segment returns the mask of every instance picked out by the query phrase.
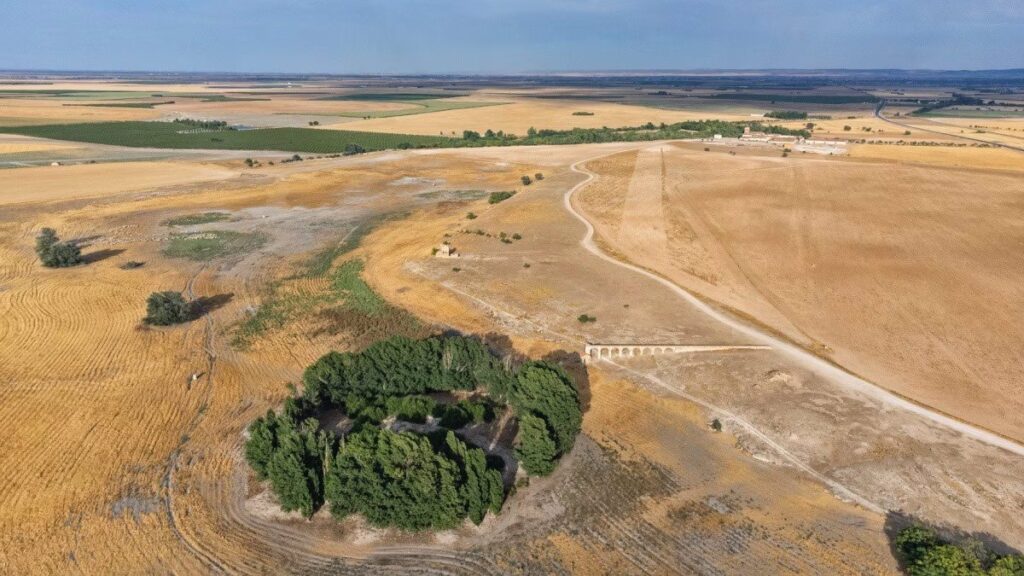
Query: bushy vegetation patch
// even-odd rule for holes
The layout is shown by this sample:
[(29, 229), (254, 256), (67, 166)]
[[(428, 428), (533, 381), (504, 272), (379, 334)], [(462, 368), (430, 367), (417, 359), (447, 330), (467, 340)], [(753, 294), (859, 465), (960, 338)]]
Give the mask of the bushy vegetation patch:
[(62, 242), (54, 229), (50, 228), (43, 228), (37, 237), (35, 250), (42, 264), (47, 267), (56, 268), (61, 268), (74, 266), (83, 263), (80, 247), (74, 242)]
[(763, 116), (770, 118), (785, 120), (794, 120), (807, 119), (809, 115), (805, 112), (785, 110), (769, 111)]
[(942, 538), (932, 529), (917, 524), (903, 529), (897, 535), (894, 542), (905, 573), (912, 576), (1024, 576), (1024, 557), (1016, 554), (1008, 555), (998, 555), (979, 541), (970, 539), (957, 543), (950, 542)]
[(490, 193), (488, 200), (488, 204), (497, 204), (512, 197), (517, 193), (514, 191), (499, 191)]
[(186, 322), (193, 318), (193, 307), (191, 303), (187, 302), (180, 292), (173, 291), (153, 292), (147, 299), (147, 316), (142, 320), (145, 324), (161, 326), (166, 326)]
[(172, 235), (163, 252), (167, 257), (182, 258), (197, 261), (206, 261), (222, 257), (242, 255), (260, 248), (265, 245), (269, 238), (266, 234), (259, 232), (216, 231)]
[(206, 212), (194, 214), (184, 215), (166, 220), (162, 224), (166, 226), (188, 226), (206, 224), (230, 219), (230, 215), (223, 212)]
[[(303, 393), (288, 399), (281, 414), (271, 411), (251, 424), (244, 454), (258, 477), (266, 480), (285, 510), (296, 510), (310, 517), (325, 501), (339, 520), (357, 512), (375, 526), (415, 530), (456, 528), (466, 517), (479, 525), (488, 512), (499, 513), (506, 495), (501, 466), (490, 462), (484, 450), (468, 445), (461, 435), (461, 429), (493, 420), (496, 414), (511, 407), (522, 426), (516, 452), (528, 474), (548, 474), (555, 468), (558, 458), (572, 448), (582, 420), (579, 394), (571, 378), (557, 365), (542, 361), (512, 362), (512, 356), (499, 357), (478, 338), (449, 334), (416, 340), (397, 336), (374, 343), (361, 352), (329, 352), (308, 367), (303, 374)], [(352, 424), (342, 435), (321, 429), (317, 414), (342, 410)]]

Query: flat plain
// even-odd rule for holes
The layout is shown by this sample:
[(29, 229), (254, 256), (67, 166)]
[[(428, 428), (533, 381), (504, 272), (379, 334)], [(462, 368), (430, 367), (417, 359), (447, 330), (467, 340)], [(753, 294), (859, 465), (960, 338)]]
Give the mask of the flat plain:
[[(947, 133), (911, 136), (930, 145), (851, 144), (847, 155), (786, 153), (781, 145), (695, 142), (655, 142), (433, 150), (393, 150), (290, 162), (291, 152), (148, 150), (0, 134), (0, 183), (0, 431), (7, 440), (0, 454), (0, 571), (21, 574), (84, 573), (446, 573), (753, 573), (768, 565), (789, 573), (892, 574), (898, 570), (889, 536), (910, 518), (981, 535), (1012, 550), (1024, 547), (1024, 465), (1019, 457), (858, 393), (771, 350), (617, 358), (590, 364), (582, 436), (556, 475), (519, 486), (500, 515), (451, 531), (421, 534), (375, 529), (359, 518), (337, 523), (324, 512), (309, 520), (282, 511), (243, 461), (246, 425), (283, 401), (310, 362), (328, 350), (356, 350), (387, 334), (446, 330), (507, 335), (516, 348), (536, 357), (560, 350), (581, 354), (585, 342), (637, 344), (749, 344), (745, 337), (683, 301), (664, 286), (595, 256), (580, 245), (586, 229), (565, 207), (566, 195), (596, 228), (599, 246), (613, 256), (657, 273), (742, 321), (771, 332), (915, 402), (1016, 440), (1024, 440), (1016, 377), (1023, 362), (1014, 312), (1023, 308), (1024, 153), (959, 140), (960, 129), (1016, 134), (1015, 120), (945, 119)], [(709, 119), (745, 121), (776, 106), (759, 98), (714, 99), (711, 92), (462, 87), (453, 101), (494, 102), (491, 106), (407, 113), (409, 102), (327, 99), (368, 89), (323, 84), (259, 86), (56, 81), (36, 88), (69, 93), (0, 98), (0, 125), (190, 118), (271, 127), (309, 127), (437, 136), (471, 130), (565, 129)], [(875, 115), (871, 103), (785, 102), (821, 116), (814, 138), (908, 138)], [(396, 314), (367, 325), (347, 309), (335, 276), (344, 263), (355, 260), (371, 293), (418, 320)], [(214, 304), (194, 321), (169, 329), (142, 325), (147, 294), (173, 289)], [(34, 237), (45, 226), (81, 244), (86, 264), (61, 270), (42, 268), (33, 252)], [(261, 238), (195, 259), (167, 247), (180, 238)], [(75, 105), (162, 100), (176, 101), (147, 108)], [(458, 260), (431, 256), (445, 240), (458, 249)], [(487, 192), (516, 191), (510, 200), (488, 205)]]

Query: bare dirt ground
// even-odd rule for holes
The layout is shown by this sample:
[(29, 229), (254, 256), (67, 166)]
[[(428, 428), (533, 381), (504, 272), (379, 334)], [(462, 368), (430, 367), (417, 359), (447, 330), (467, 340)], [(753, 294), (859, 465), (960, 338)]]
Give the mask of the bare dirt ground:
[[(921, 300), (922, 282), (940, 282), (964, 303), (945, 310), (938, 343), (966, 311), (979, 315), (965, 352), (934, 356), (985, 375), (973, 406), (999, 421), (1012, 422), (1008, 375), (1018, 358), (1005, 350), (1015, 333), (982, 332), (981, 324), (1008, 325), (994, 310), (1019, 309), (1019, 293), (991, 267), (1020, 267), (1013, 253), (997, 256), (1006, 238), (1016, 238), (1019, 177), (996, 172), (943, 170), (911, 166), (759, 157), (756, 151), (706, 153), (670, 145), (614, 145), (382, 153), (245, 170), (237, 158), (0, 171), (0, 326), (0, 429), (9, 440), (0, 454), (0, 570), (15, 573), (745, 573), (769, 567), (788, 573), (891, 573), (895, 568), (878, 510), (902, 510), (1021, 546), (1019, 460), (852, 393), (767, 351), (656, 358), (595, 367), (580, 444), (555, 476), (519, 490), (502, 515), (478, 527), (423, 537), (373, 530), (356, 520), (337, 524), (322, 515), (309, 522), (283, 514), (249, 477), (240, 455), (242, 429), (257, 415), (279, 404), (306, 365), (328, 349), (354, 345), (344, 328), (332, 335), (317, 318), (303, 318), (268, 332), (244, 352), (229, 346), (233, 325), (264, 303), (272, 282), (293, 275), (316, 250), (334, 244), (381, 214), (408, 214), (378, 227), (353, 256), (366, 259), (365, 277), (382, 296), (432, 324), (468, 331), (508, 333), (520, 349), (535, 355), (607, 339), (645, 343), (744, 344), (744, 336), (710, 321), (654, 282), (601, 261), (578, 246), (584, 228), (562, 208), (562, 194), (581, 180), (568, 166), (587, 158), (613, 154), (589, 164), (600, 176), (580, 197), (618, 255), (658, 270), (839, 361), (859, 360), (883, 375), (920, 376), (922, 400), (949, 397), (949, 389), (979, 380), (946, 367), (937, 387), (913, 360), (936, 351), (907, 328), (922, 316), (894, 293), (941, 311), (950, 302)], [(346, 123), (344, 128), (441, 131), (639, 124), (702, 117), (698, 112), (557, 100)], [(272, 240), (258, 251), (202, 264), (170, 259), (159, 253), (171, 231), (160, 223), (170, 217), (209, 210), (228, 211), (233, 221), (195, 228), (265, 232)], [(167, 288), (228, 301), (192, 324), (170, 329), (138, 330), (146, 295)], [(87, 265), (67, 270), (43, 270), (32, 255), (32, 237), (41, 226), (55, 226), (65, 238), (86, 238)], [(898, 313), (903, 358), (882, 355), (855, 315)], [(829, 227), (848, 233), (837, 240), (850, 270), (832, 284), (814, 232)], [(267, 115), (269, 104), (204, 103), (218, 113)], [(515, 198), (493, 206), (459, 192), (517, 189)], [(429, 250), (448, 238), (464, 256), (456, 260), (432, 259)], [(968, 273), (948, 274), (943, 254), (978, 261)], [(294, 280), (294, 290), (323, 293), (330, 283), (323, 277)], [(864, 209), (859, 196), (886, 205), (844, 224), (835, 219)], [(518, 184), (520, 174), (547, 176), (529, 188)], [(139, 270), (121, 270), (117, 265), (129, 259), (147, 263)], [(912, 249), (931, 242), (943, 248), (923, 256)], [(707, 429), (715, 415), (726, 424), (722, 435)], [(854, 494), (869, 505), (856, 505), (833, 495)], [(509, 245), (498, 241), (500, 232), (523, 236)], [(593, 325), (575, 321), (583, 312), (599, 318)], [(849, 325), (838, 331), (826, 321), (835, 316)], [(885, 245), (900, 227), (898, 250)], [(861, 226), (873, 241), (856, 243)], [(915, 264), (901, 268), (907, 250)], [(990, 284), (969, 284), (981, 274)]]

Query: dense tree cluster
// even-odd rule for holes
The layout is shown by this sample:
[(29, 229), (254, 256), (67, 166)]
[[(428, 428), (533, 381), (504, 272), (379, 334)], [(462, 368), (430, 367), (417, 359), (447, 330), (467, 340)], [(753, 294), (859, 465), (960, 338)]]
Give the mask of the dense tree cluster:
[(765, 117), (786, 120), (795, 120), (806, 119), (808, 116), (807, 112), (786, 110), (776, 110), (764, 114)]
[(935, 531), (918, 525), (902, 529), (895, 538), (895, 546), (901, 557), (905, 573), (911, 576), (1024, 576), (1024, 557), (1017, 555), (997, 555), (978, 540), (969, 539), (955, 544), (940, 538)]
[[(510, 395), (511, 402), (520, 416), (520, 422), (527, 433), (522, 434), (517, 452), (527, 472), (536, 475), (545, 475), (553, 471), (555, 459), (570, 450), (580, 429), (582, 418), (578, 393), (568, 376), (557, 366), (543, 362), (532, 362), (523, 366), (516, 375)], [(543, 462), (543, 456), (547, 456), (548, 463)], [(548, 447), (554, 444), (554, 452)]]
[(311, 404), (318, 405), (325, 401), (343, 407), (349, 402), (357, 403), (438, 391), (473, 390), (482, 385), (499, 393), (507, 389), (511, 376), (480, 341), (470, 338), (436, 336), (419, 340), (397, 337), (375, 343), (359, 353), (333, 352), (326, 354), (306, 369), (303, 376), (304, 396)]
[(81, 250), (75, 242), (61, 242), (55, 230), (51, 228), (43, 228), (36, 238), (36, 253), (44, 266), (54, 268), (69, 267), (82, 263)]
[(332, 514), (339, 519), (360, 512), (374, 526), (395, 526), (409, 530), (455, 528), (466, 516), (479, 525), (488, 510), (496, 513), (500, 511), (504, 496), (504, 488), (500, 472), (487, 466), (485, 453), (477, 448), (470, 448), (449, 430), (435, 446), (431, 438), (411, 433), (397, 433), (372, 427), (365, 427), (348, 437), (327, 469), (326, 492)]
[(632, 141), (645, 141), (708, 137), (718, 134), (728, 137), (739, 137), (743, 132), (743, 128), (749, 126), (752, 130), (770, 133), (808, 137), (810, 133), (802, 129), (793, 129), (754, 122), (731, 122), (715, 120), (694, 120), (670, 124), (659, 124), (648, 123), (641, 126), (614, 128), (576, 128), (565, 130), (558, 130), (529, 128), (526, 137), (521, 137), (511, 134), (488, 132), (483, 135), (472, 131), (465, 131), (462, 139), (450, 139), (439, 145), (443, 147), (463, 147), (529, 145), (556, 145)]
[[(267, 481), (284, 509), (310, 516), (327, 501), (332, 514), (340, 519), (357, 512), (375, 526), (393, 526), (408, 530), (443, 529), (457, 526), (465, 517), (479, 524), (488, 512), (498, 513), (506, 496), (501, 470), (489, 461), (483, 450), (468, 445), (457, 435), (464, 426), (491, 420), (509, 403), (519, 419), (520, 431), (516, 453), (528, 474), (542, 475), (552, 472), (559, 457), (571, 449), (583, 421), (578, 392), (570, 377), (557, 365), (534, 360), (517, 366), (506, 357), (497, 357), (480, 339), (460, 336), (436, 336), (418, 340), (397, 337), (375, 343), (360, 353), (328, 353), (306, 368), (303, 395), (288, 399), (280, 416), (272, 410), (251, 424), (244, 454), (258, 477)], [(329, 409), (342, 409), (353, 422), (349, 431), (340, 438), (322, 429), (315, 415)], [(431, 397), (429, 393), (447, 393), (448, 403)], [(412, 424), (385, 425), (393, 420)]]
[(205, 130), (232, 130), (235, 128), (229, 127), (228, 122), (216, 120), (201, 120), (186, 118), (178, 118), (173, 120), (174, 123)]

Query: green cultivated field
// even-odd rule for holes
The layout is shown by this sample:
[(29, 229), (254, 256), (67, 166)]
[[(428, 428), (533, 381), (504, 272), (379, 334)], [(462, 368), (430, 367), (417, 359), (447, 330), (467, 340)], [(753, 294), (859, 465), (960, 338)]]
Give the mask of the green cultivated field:
[(780, 102), (835, 105), (865, 103), (877, 103), (878, 98), (868, 94), (850, 95), (809, 94), (805, 95), (797, 94), (778, 94), (730, 92), (699, 97), (712, 99), (769, 102)]
[(326, 100), (347, 100), (370, 101), (395, 102), (404, 102), (420, 100), (431, 100), (457, 97), (467, 95), (460, 93), (355, 93), (353, 94), (345, 94), (323, 98)]
[(924, 117), (977, 118), (989, 118), (993, 119), (1006, 118), (1015, 118), (1024, 117), (1024, 110), (1018, 109), (998, 109), (986, 108), (979, 110), (971, 108), (942, 108), (915, 115)]
[(179, 124), (167, 122), (107, 122), (30, 126), (0, 127), (0, 133), (16, 134), (53, 139), (132, 147), (144, 147), (178, 149), (276, 150), (281, 151), (315, 153), (342, 153), (348, 145), (356, 144), (369, 151), (407, 147), (434, 147), (444, 145), (448, 139), (430, 136), (293, 128), (276, 128), (249, 130), (193, 130)]
[(407, 102), (412, 108), (397, 110), (391, 110), (356, 112), (338, 112), (337, 116), (359, 118), (382, 118), (429, 113), (450, 110), (464, 109), (499, 105), (504, 104), (499, 102), (480, 102), (433, 100), (420, 100)]

